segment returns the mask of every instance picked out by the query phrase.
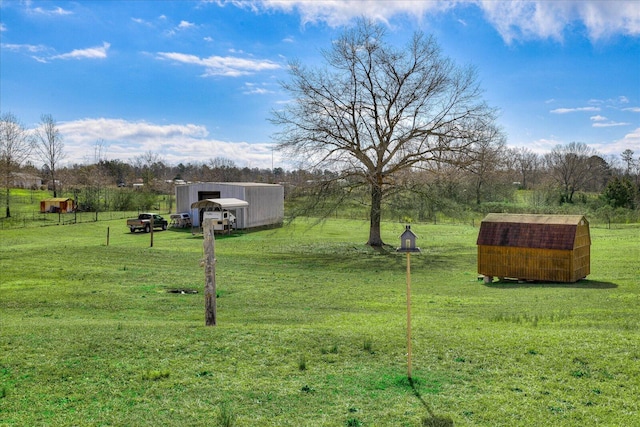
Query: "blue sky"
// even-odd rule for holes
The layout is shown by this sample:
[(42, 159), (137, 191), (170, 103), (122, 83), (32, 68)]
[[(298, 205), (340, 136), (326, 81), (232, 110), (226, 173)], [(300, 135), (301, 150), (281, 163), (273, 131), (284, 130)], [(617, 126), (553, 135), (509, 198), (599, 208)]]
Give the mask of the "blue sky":
[(386, 26), (390, 43), (405, 44), (416, 29), (435, 36), (445, 54), (461, 65), (475, 66), (487, 102), (500, 110), (499, 123), (507, 134), (508, 145), (545, 153), (556, 145), (575, 141), (586, 143), (605, 156), (617, 156), (628, 147), (640, 156), (640, 1), (428, 1), (408, 0), (384, 1), (362, 0), (322, 1), (269, 0), (259, 1), (146, 1), (142, 0), (58, 1), (0, 0), (0, 111), (14, 113), (28, 129), (36, 126), (42, 114), (52, 114), (64, 137), (67, 164), (93, 162), (96, 143), (101, 140), (103, 157), (130, 161), (149, 150), (159, 154), (167, 163), (205, 162), (218, 156), (233, 160), (239, 167), (285, 167), (270, 139), (277, 129), (269, 123), (270, 112), (289, 100), (278, 83), (288, 78), (287, 65), (294, 58), (308, 65), (322, 65), (321, 51), (359, 16), (367, 16)]

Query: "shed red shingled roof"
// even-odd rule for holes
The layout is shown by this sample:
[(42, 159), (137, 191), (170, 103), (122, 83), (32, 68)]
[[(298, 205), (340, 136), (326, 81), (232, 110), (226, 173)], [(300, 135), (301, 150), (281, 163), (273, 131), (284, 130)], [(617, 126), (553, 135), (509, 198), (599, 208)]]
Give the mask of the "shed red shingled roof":
[(585, 218), (580, 215), (530, 215), (508, 214), (489, 214), (482, 221), (476, 245), (489, 246), (504, 246), (530, 248), (545, 249), (572, 250), (574, 246), (577, 227)]

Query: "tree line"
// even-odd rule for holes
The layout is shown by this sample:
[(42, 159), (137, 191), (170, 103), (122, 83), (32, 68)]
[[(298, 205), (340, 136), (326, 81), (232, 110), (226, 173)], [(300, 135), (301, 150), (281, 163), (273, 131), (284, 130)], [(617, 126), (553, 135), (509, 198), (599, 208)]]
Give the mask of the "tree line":
[(382, 246), (380, 223), (383, 213), (395, 205), (404, 206), (406, 212), (417, 212), (419, 219), (448, 205), (478, 207), (487, 201), (509, 201), (515, 185), (524, 189), (552, 185), (559, 203), (573, 203), (579, 191), (602, 192), (608, 203), (633, 208), (638, 200), (637, 164), (632, 153), (625, 151), (627, 174), (617, 178), (613, 165), (585, 144), (577, 142), (557, 146), (543, 157), (527, 149), (511, 150), (506, 149), (506, 136), (497, 124), (497, 110), (484, 102), (474, 67), (460, 67), (444, 54), (434, 37), (417, 32), (400, 48), (388, 43), (385, 28), (363, 18), (354, 27), (346, 30), (323, 51), (324, 63), (318, 66), (306, 66), (296, 61), (290, 62), (290, 80), (282, 84), (283, 90), (290, 94), (291, 101), (273, 113), (272, 122), (281, 128), (275, 136), (279, 148), (287, 157), (299, 161), (305, 170), (329, 170), (333, 172), (302, 192), (304, 201), (297, 205), (301, 214), (320, 213), (325, 216), (357, 198), (369, 209), (369, 246)]
[[(401, 48), (388, 44), (384, 27), (363, 19), (352, 28), (346, 30), (323, 52), (324, 64), (311, 68), (294, 60), (289, 65), (290, 80), (282, 83), (283, 90), (290, 95), (292, 101), (272, 112), (271, 121), (280, 128), (274, 137), (278, 148), (294, 167), (290, 170), (275, 169), (239, 168), (231, 158), (213, 158), (204, 162), (169, 165), (156, 153), (149, 151), (128, 162), (104, 159), (104, 141), (96, 141), (93, 161), (61, 167), (60, 162), (64, 155), (63, 144), (52, 117), (44, 114), (38, 128), (30, 135), (11, 113), (2, 114), (0, 138), (0, 165), (6, 191), (6, 217), (10, 216), (9, 195), (12, 174), (23, 169), (46, 176), (55, 197), (60, 185), (83, 195), (86, 209), (100, 209), (100, 189), (112, 186), (125, 187), (137, 184), (147, 194), (172, 194), (175, 183), (207, 181), (229, 182), (240, 181), (275, 182), (285, 184), (290, 216), (309, 215), (324, 217), (349, 209), (366, 210), (370, 223), (368, 244), (381, 247), (380, 223), (383, 217), (403, 214), (421, 220), (434, 217), (438, 212), (454, 213), (466, 210), (505, 209), (505, 204), (515, 203), (516, 189), (529, 190), (528, 208), (585, 203), (596, 195), (596, 205), (635, 210), (640, 205), (639, 184), (640, 160), (630, 148), (616, 157), (605, 158), (586, 144), (578, 142), (555, 146), (549, 153), (539, 154), (527, 148), (507, 148), (507, 136), (497, 124), (497, 110), (484, 102), (474, 67), (460, 67), (444, 54), (434, 37), (418, 32)], [(118, 208), (133, 203), (133, 195), (121, 191)], [(43, 164), (41, 169), (29, 162), (32, 151)]]

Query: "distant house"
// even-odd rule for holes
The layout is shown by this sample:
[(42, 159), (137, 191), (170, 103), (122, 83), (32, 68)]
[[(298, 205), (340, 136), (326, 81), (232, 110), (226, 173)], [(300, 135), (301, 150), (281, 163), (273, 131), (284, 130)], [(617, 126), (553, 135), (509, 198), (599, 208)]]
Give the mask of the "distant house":
[(41, 200), (40, 205), (40, 213), (69, 213), (75, 211), (75, 203), (73, 199), (69, 198), (50, 198)]
[(482, 221), (477, 241), (478, 265), (478, 273), (484, 276), (486, 282), (490, 282), (493, 277), (540, 281), (567, 282), (575, 282), (586, 277), (590, 272), (590, 238), (589, 223), (583, 215), (547, 215), (501, 214), (494, 213), (486, 216)]
[(30, 188), (39, 188), (42, 184), (42, 178), (32, 174), (26, 173), (12, 173), (12, 185), (17, 188), (29, 189)]

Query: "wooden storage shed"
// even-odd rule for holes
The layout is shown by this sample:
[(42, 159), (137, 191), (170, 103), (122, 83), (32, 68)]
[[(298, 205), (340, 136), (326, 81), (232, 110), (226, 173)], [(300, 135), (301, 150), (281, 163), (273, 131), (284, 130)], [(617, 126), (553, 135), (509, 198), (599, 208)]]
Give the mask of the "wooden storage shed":
[(75, 204), (73, 199), (69, 198), (51, 198), (47, 199), (40, 200), (40, 213), (67, 213), (75, 211)]
[(563, 282), (575, 282), (586, 277), (590, 272), (590, 238), (589, 223), (583, 215), (553, 215), (501, 214), (493, 213), (487, 215), (482, 221), (477, 241), (478, 265), (478, 273), (485, 276), (485, 281), (489, 282), (493, 277), (523, 280)]

